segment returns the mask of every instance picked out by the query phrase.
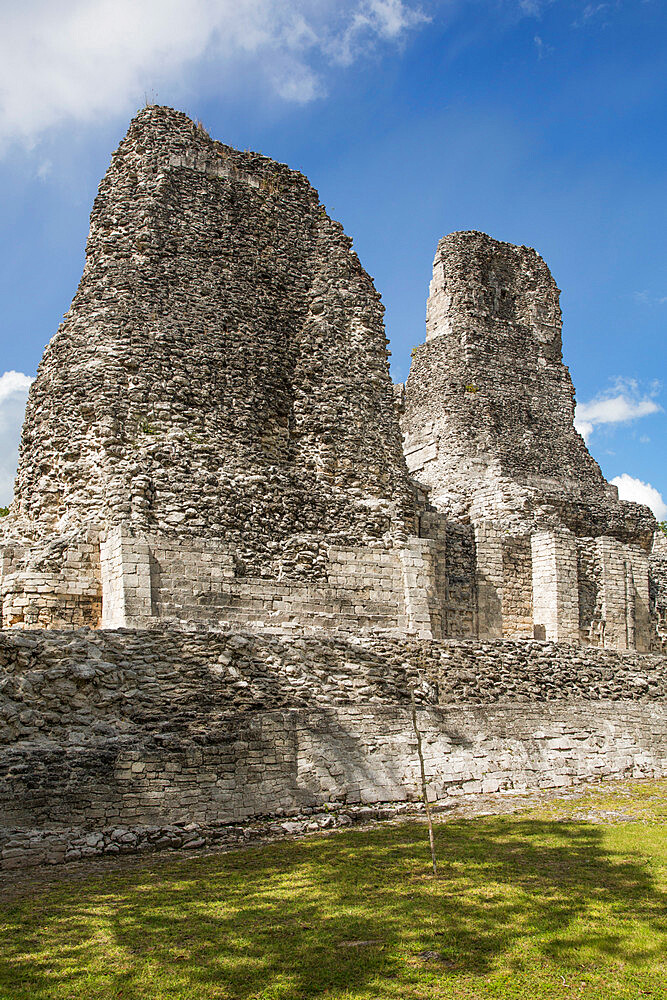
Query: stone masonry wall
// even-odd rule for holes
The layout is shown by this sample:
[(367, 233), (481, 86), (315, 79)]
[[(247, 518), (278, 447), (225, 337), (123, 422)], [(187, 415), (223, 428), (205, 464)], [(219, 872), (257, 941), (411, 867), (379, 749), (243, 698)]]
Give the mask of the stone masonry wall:
[(395, 412), (380, 298), (339, 224), (330, 219), (306, 177), (259, 154), (241, 152), (214, 141), (185, 115), (169, 108), (147, 107), (136, 116), (112, 160), (93, 206), (83, 277), (65, 320), (47, 347), (29, 394), (13, 505), (1, 528), (6, 539), (23, 532), (34, 537), (88, 525), (103, 531), (129, 521), (140, 531), (225, 540), (248, 575), (316, 579), (322, 574), (321, 551), (329, 545), (391, 547), (415, 527), (413, 505)]
[(539, 642), (422, 641), (291, 638), (245, 633), (205, 634), (163, 630), (0, 633), (0, 854), (4, 868), (107, 851), (201, 843), (218, 836), (221, 828), (269, 815), (286, 816), (335, 806), (411, 800), (418, 798), (418, 766), (410, 718), (409, 691), (415, 689), (432, 793), (441, 797), (468, 791), (563, 785), (592, 776), (667, 773), (667, 681), (664, 657), (581, 650)]
[(650, 609), (663, 645), (667, 647), (667, 536), (661, 531), (656, 531), (650, 558)]
[(426, 638), (472, 634), (475, 623), (474, 547), (469, 529), (447, 523), (441, 515), (424, 514), (419, 525), (424, 537), (409, 536), (403, 545), (392, 549), (332, 546), (326, 550), (318, 580), (252, 575), (223, 541), (205, 538), (177, 539), (167, 535), (152, 535), (133, 531), (132, 526), (120, 525), (108, 532), (101, 545), (103, 610), (102, 627), (147, 626), (161, 620), (218, 627), (227, 624), (292, 627), (302, 630), (341, 630), (351, 632), (390, 632), (397, 635), (413, 634)]
[(560, 292), (543, 259), (532, 249), (503, 243), (478, 232), (458, 232), (442, 238), (436, 254), (427, 309), (426, 342), (415, 348), (404, 396), (402, 422), (406, 460), (413, 475), (430, 489), (430, 502), (455, 519), (470, 516), (473, 521), (498, 520), (515, 535), (537, 528), (566, 526), (577, 535), (594, 536), (604, 534), (649, 547), (654, 521), (647, 507), (619, 502), (616, 489), (608, 484), (574, 426), (574, 388), (562, 358)]
[(206, 624), (230, 622), (321, 628), (339, 628), (356, 631), (372, 628), (407, 631), (409, 626), (405, 602), (404, 571), (399, 550), (386, 551), (361, 547), (332, 547), (329, 552), (322, 579), (312, 583), (296, 580), (236, 575), (238, 568), (220, 543), (194, 539), (187, 547), (181, 541), (163, 536), (147, 536), (150, 559), (151, 614), (157, 617)]
[(70, 532), (35, 542), (29, 541), (17, 541), (0, 549), (0, 622), (2, 628), (13, 627), (30, 628), (96, 626), (100, 623), (102, 612), (99, 539), (94, 532)]

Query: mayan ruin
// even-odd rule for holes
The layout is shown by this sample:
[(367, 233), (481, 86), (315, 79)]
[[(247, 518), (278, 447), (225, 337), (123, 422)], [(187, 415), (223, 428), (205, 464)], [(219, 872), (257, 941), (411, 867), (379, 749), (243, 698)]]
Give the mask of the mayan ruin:
[(418, 763), (411, 748), (410, 698), (418, 703), (434, 796), (570, 785), (592, 776), (667, 775), (667, 540), (648, 507), (621, 501), (574, 427), (575, 390), (563, 357), (559, 288), (539, 253), (471, 231), (446, 234), (437, 245), (423, 337), (418, 330), (406, 384), (392, 385), (381, 299), (340, 224), (331, 219), (305, 176), (262, 155), (222, 145), (180, 111), (149, 105), (136, 115), (110, 164), (92, 208), (83, 275), (69, 311), (45, 351), (27, 402), (13, 504), (0, 523), (0, 865), (8, 869), (124, 851), (195, 846), (237, 837), (255, 820), (291, 827), (319, 822), (324, 803), (343, 824), (361, 810), (401, 807), (418, 798)]

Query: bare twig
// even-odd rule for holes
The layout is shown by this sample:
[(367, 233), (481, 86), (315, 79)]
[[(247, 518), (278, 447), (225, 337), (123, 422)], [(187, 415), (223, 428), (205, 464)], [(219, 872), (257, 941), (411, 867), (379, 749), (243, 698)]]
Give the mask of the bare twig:
[(430, 807), (428, 796), (421, 736), (417, 721), (416, 706), (414, 693), (414, 689), (411, 689), (411, 700), (412, 720), (417, 742), (417, 748), (420, 765), (422, 793), (428, 826), (431, 855), (434, 875), (437, 874), (436, 858), (433, 828)]

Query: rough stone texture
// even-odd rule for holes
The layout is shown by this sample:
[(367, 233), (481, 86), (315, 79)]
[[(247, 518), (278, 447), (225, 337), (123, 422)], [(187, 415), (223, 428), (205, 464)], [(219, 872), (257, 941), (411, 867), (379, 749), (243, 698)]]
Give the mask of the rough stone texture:
[(0, 580), (1, 626), (26, 628), (96, 626), (100, 624), (102, 616), (102, 594), (100, 578), (100, 554), (99, 541), (95, 533), (70, 531), (56, 535), (51, 535), (26, 544), (22, 540), (4, 545), (0, 552)]
[(440, 242), (428, 307), (426, 344), (417, 349), (407, 386), (391, 389), (380, 299), (338, 224), (330, 220), (306, 178), (264, 157), (223, 147), (178, 111), (151, 107), (140, 112), (114, 156), (93, 208), (84, 275), (66, 319), (46, 350), (28, 401), (14, 504), (0, 524), (0, 864), (5, 870), (38, 863), (247, 838), (257, 828), (287, 833), (344, 824), (418, 799), (419, 777), (409, 699), (415, 694), (433, 796), (560, 786), (592, 777), (667, 773), (667, 682), (664, 656), (645, 653), (667, 644), (667, 543), (647, 508), (620, 503), (573, 428), (573, 387), (561, 357), (559, 291), (539, 255), (474, 233), (455, 234)]
[(403, 426), (408, 467), (430, 490), (431, 501), (457, 518), (469, 515), (473, 520), (498, 519), (520, 531), (548, 527), (569, 527), (576, 535), (609, 535), (648, 547), (656, 524), (647, 507), (620, 502), (616, 488), (607, 483), (574, 426), (574, 390), (568, 370), (562, 361), (561, 318), (558, 289), (543, 259), (532, 249), (500, 242), (478, 232), (458, 232), (442, 238), (437, 249), (427, 310), (426, 342), (415, 349), (405, 393)]
[(650, 558), (650, 598), (651, 610), (657, 623), (657, 629), (663, 643), (663, 647), (667, 652), (667, 536), (660, 530), (656, 532)]
[(93, 208), (83, 276), (69, 312), (45, 352), (29, 395), (12, 514), (5, 528), (27, 521), (32, 530), (58, 530), (85, 525), (101, 530), (123, 523), (179, 537), (200, 536), (226, 540), (241, 565), (259, 576), (321, 576), (324, 543), (391, 545), (411, 525), (412, 503), (394, 408), (380, 298), (338, 223), (331, 221), (306, 177), (261, 155), (241, 152), (214, 141), (181, 112), (149, 106), (135, 117), (103, 180)]
[(193, 537), (187, 540), (160, 535), (137, 534), (120, 525), (108, 533), (101, 547), (103, 627), (150, 625), (158, 620), (207, 625), (221, 622), (290, 627), (302, 630), (332, 629), (362, 633), (367, 631), (440, 637), (471, 634), (474, 622), (474, 553), (470, 531), (446, 524), (441, 515), (422, 515), (423, 538), (410, 536), (402, 547), (387, 550), (369, 547), (329, 546), (319, 581), (285, 577), (279, 580), (239, 573), (225, 542)]
[(440, 798), (460, 793), (564, 785), (593, 776), (667, 773), (667, 685), (663, 657), (576, 649), (551, 643), (393, 640), (298, 639), (254, 634), (188, 634), (179, 630), (95, 632), (1, 633), (0, 746), (0, 849), (4, 867), (140, 848), (194, 846), (222, 835), (214, 831), (263, 816), (300, 815), (334, 802), (339, 810), (354, 804), (410, 801), (419, 797), (418, 765), (408, 694), (415, 689), (432, 794)]
[(449, 518), (473, 521), (477, 544), (478, 635), (483, 636), (520, 635), (619, 648), (659, 649), (662, 643), (649, 610), (648, 557), (656, 522), (647, 507), (619, 501), (616, 488), (607, 483), (574, 426), (574, 388), (562, 358), (560, 292), (544, 261), (534, 250), (499, 242), (479, 232), (459, 232), (443, 238), (437, 248), (427, 309), (425, 344), (415, 348), (408, 382), (396, 395), (404, 436), (404, 448), (409, 470), (429, 493), (429, 502)]
[[(18, 627), (142, 626), (161, 621), (411, 634), (436, 638), (461, 635), (537, 637), (617, 648), (649, 649), (662, 644), (649, 613), (648, 554), (655, 522), (646, 508), (620, 503), (573, 427), (573, 387), (561, 359), (559, 290), (538, 254), (473, 233), (456, 233), (440, 242), (428, 306), (426, 344), (417, 350), (406, 389), (392, 390), (380, 300), (339, 225), (330, 220), (305, 177), (262, 156), (223, 147), (178, 111), (150, 106), (139, 113), (114, 156), (93, 207), (84, 274), (66, 319), (46, 350), (29, 396), (12, 513), (0, 524), (2, 623)], [(395, 398), (403, 415), (404, 458)]]

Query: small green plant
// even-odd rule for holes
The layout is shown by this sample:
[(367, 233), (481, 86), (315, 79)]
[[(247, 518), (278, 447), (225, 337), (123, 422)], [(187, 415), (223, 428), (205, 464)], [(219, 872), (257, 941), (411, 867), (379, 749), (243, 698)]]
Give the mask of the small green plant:
[(158, 434), (158, 428), (147, 420), (142, 420), (139, 425), (139, 429), (141, 433), (149, 435), (154, 435)]
[(479, 391), (477, 387), (473, 384), (469, 384), (464, 386), (465, 391), (471, 393), (476, 393)]
[(412, 350), (411, 351), (411, 358), (415, 358), (418, 352), (418, 346), (413, 346)]
[(658, 527), (667, 537), (667, 520), (663, 520), (663, 521), (658, 522)]
[(7, 506), (0, 506), (0, 517), (4, 517), (8, 515), (9, 513), (9, 507)]

